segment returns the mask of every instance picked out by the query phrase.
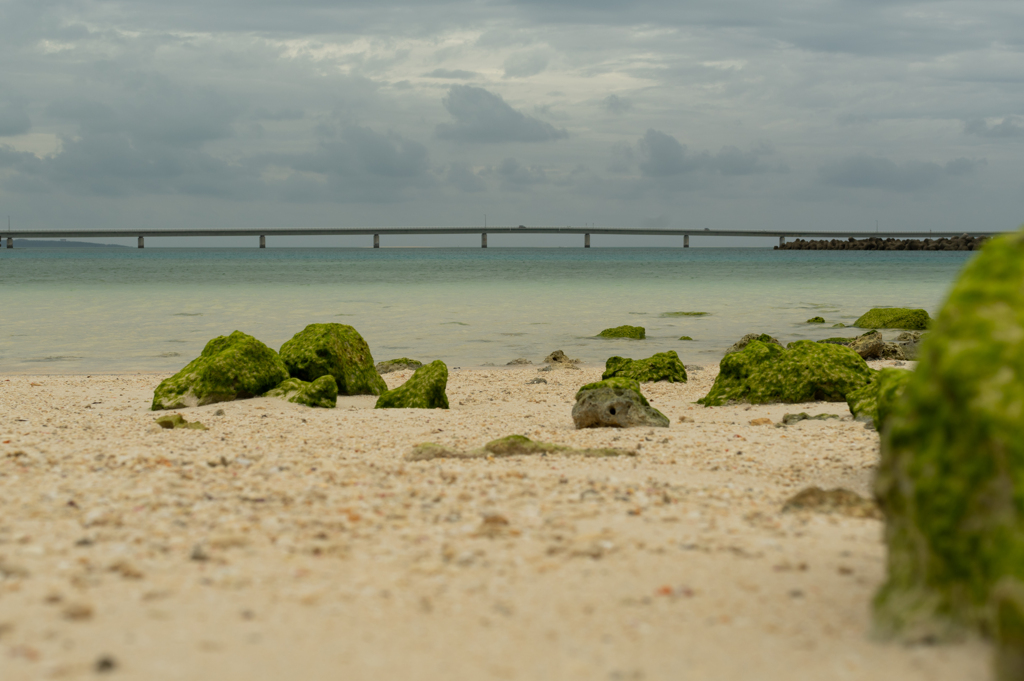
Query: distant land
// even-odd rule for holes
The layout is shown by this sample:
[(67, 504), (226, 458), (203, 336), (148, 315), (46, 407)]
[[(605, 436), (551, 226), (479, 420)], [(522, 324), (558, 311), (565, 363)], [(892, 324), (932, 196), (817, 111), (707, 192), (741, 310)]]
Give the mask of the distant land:
[(14, 239), (13, 244), (14, 248), (88, 248), (127, 248), (127, 246), (108, 244), (104, 244), (88, 242), (47, 239)]

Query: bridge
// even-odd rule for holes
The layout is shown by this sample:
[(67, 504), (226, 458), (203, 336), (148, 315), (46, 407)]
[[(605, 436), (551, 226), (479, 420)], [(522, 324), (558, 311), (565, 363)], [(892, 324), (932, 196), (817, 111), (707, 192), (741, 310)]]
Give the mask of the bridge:
[(591, 235), (683, 236), (683, 247), (688, 249), (691, 236), (721, 237), (777, 237), (781, 246), (787, 238), (819, 238), (830, 239), (863, 238), (933, 239), (965, 236), (991, 236), (1008, 230), (952, 232), (863, 232), (816, 230), (809, 231), (787, 230), (693, 229), (669, 229), (614, 227), (554, 227), (521, 225), (515, 226), (436, 227), (383, 227), (236, 229), (203, 228), (189, 229), (90, 230), (86, 229), (62, 230), (14, 230), (0, 233), (0, 238), (6, 237), (6, 248), (13, 248), (13, 238), (34, 239), (122, 238), (138, 237), (138, 248), (144, 248), (145, 237), (234, 237), (245, 236), (258, 237), (259, 248), (265, 248), (267, 237), (284, 236), (304, 236), (373, 235), (373, 248), (379, 248), (381, 235), (428, 235), (481, 234), (481, 248), (487, 248), (487, 234), (578, 234), (584, 237), (583, 248), (590, 248)]

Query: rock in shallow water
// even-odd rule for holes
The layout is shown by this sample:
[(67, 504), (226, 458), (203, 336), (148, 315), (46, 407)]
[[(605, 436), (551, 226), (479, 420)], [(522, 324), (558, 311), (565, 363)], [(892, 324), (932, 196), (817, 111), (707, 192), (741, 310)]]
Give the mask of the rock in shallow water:
[(854, 322), (853, 326), (860, 328), (877, 329), (881, 328), (902, 329), (927, 329), (932, 319), (924, 309), (893, 308), (874, 308), (860, 317)]
[(296, 378), (290, 378), (265, 394), (265, 396), (282, 399), (292, 403), (301, 404), (311, 407), (328, 408), (336, 408), (338, 391), (336, 382), (332, 375), (324, 375), (312, 382), (306, 382)]
[(886, 517), (888, 579), (873, 601), (876, 629), (908, 639), (940, 638), (962, 627), (995, 633), (1004, 663), (1024, 657), (1024, 598), (1019, 597), (1024, 587), (1024, 439), (1021, 435), (1024, 421), (1024, 230), (991, 240), (964, 269), (934, 323), (902, 398), (891, 410), (882, 438), (881, 460), (874, 489)]
[(209, 341), (199, 356), (175, 375), (161, 382), (155, 390), (151, 409), (156, 410), (184, 408), (254, 397), (262, 394), (288, 378), (288, 372), (278, 354), (258, 340), (238, 330), (227, 336), (220, 336)]
[(282, 345), (280, 351), (281, 358), (292, 377), (311, 382), (325, 375), (331, 375), (335, 379), (339, 394), (345, 395), (382, 394), (388, 387), (375, 368), (369, 348), (362, 336), (351, 326), (334, 323), (311, 324)]
[(392, 372), (406, 370), (414, 370), (423, 366), (422, 362), (408, 358), (398, 358), (395, 359), (379, 362), (374, 366), (377, 371), (381, 375)]
[(446, 366), (440, 359), (435, 361), (416, 370), (410, 378), (402, 385), (381, 395), (374, 408), (409, 408), (432, 409), (449, 409), (449, 402), (445, 391), (448, 378), (448, 371)]
[(601, 379), (616, 377), (630, 378), (639, 382), (653, 382), (657, 381), (680, 382), (687, 382), (686, 369), (674, 350), (656, 354), (649, 358), (641, 360), (634, 360), (617, 356), (613, 356), (606, 361), (606, 368)]
[(633, 379), (616, 377), (585, 385), (576, 393), (576, 403), (571, 411), (576, 429), (602, 427), (669, 427), (669, 419), (651, 406), (641, 393), (639, 383)]
[(645, 339), (646, 332), (644, 327), (636, 326), (625, 325), (606, 329), (598, 333), (598, 337), (605, 338), (616, 338)]
[(746, 334), (726, 351), (725, 355), (742, 351), (752, 340), (757, 340), (763, 343), (770, 343), (782, 347), (781, 343), (775, 338), (767, 334)]

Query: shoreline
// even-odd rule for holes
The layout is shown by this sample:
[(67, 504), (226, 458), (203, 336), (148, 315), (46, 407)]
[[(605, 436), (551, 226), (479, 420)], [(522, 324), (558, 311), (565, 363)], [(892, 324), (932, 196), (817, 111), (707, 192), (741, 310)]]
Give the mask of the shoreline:
[[(456, 370), (449, 378), (450, 410), (374, 410), (372, 396), (347, 398), (339, 409), (312, 409), (265, 397), (162, 412), (147, 411), (159, 375), (5, 376), (0, 382), (0, 654), (5, 678), (92, 678), (104, 658), (126, 679), (334, 677), (340, 668), (351, 678), (480, 679), (747, 679), (756, 667), (759, 679), (982, 679), (988, 671), (988, 649), (978, 641), (922, 648), (880, 644), (870, 638), (869, 602), (882, 577), (885, 556), (879, 520), (809, 511), (783, 512), (785, 502), (805, 487), (845, 488), (867, 497), (878, 455), (878, 434), (852, 420), (844, 403), (745, 405), (705, 408), (692, 403), (709, 389), (717, 368), (708, 364), (683, 384), (644, 384), (643, 393), (672, 420), (669, 428), (575, 430), (569, 415), (576, 387), (600, 377), (599, 368), (537, 372), (536, 366)], [(576, 448), (617, 447), (632, 455), (601, 459), (560, 455), (405, 461), (413, 445), (431, 441), (463, 452), (510, 433)], [(209, 431), (161, 430), (152, 420), (170, 412), (204, 423)], [(784, 414), (803, 412), (841, 417), (774, 428)], [(392, 388), (412, 372), (384, 374)], [(548, 384), (526, 384), (540, 374)]]

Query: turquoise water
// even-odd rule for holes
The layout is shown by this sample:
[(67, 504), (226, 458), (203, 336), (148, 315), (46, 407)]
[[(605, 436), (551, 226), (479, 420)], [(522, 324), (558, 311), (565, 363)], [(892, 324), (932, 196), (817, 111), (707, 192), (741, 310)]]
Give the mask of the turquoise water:
[[(613, 353), (637, 358), (673, 348), (688, 363), (713, 362), (745, 332), (768, 332), (783, 341), (857, 334), (854, 329), (829, 329), (834, 322), (850, 323), (872, 306), (922, 307), (934, 314), (962, 266), (974, 254), (966, 252), (880, 252), (776, 251), (765, 249), (30, 249), (0, 250), (0, 373), (86, 373), (176, 370), (196, 356), (209, 338), (240, 329), (276, 348), (310, 322), (339, 322), (355, 326), (366, 339), (376, 360), (407, 356), (422, 360), (442, 359), (451, 366), (473, 367), (525, 357), (537, 362), (556, 348), (588, 362), (602, 362)], [(601, 329), (624, 324), (645, 326), (647, 341), (595, 339)], [(710, 313), (699, 317), (662, 315), (685, 311)], [(821, 315), (827, 325), (807, 325), (805, 319)], [(695, 338), (691, 343), (677, 340), (682, 334)]]

